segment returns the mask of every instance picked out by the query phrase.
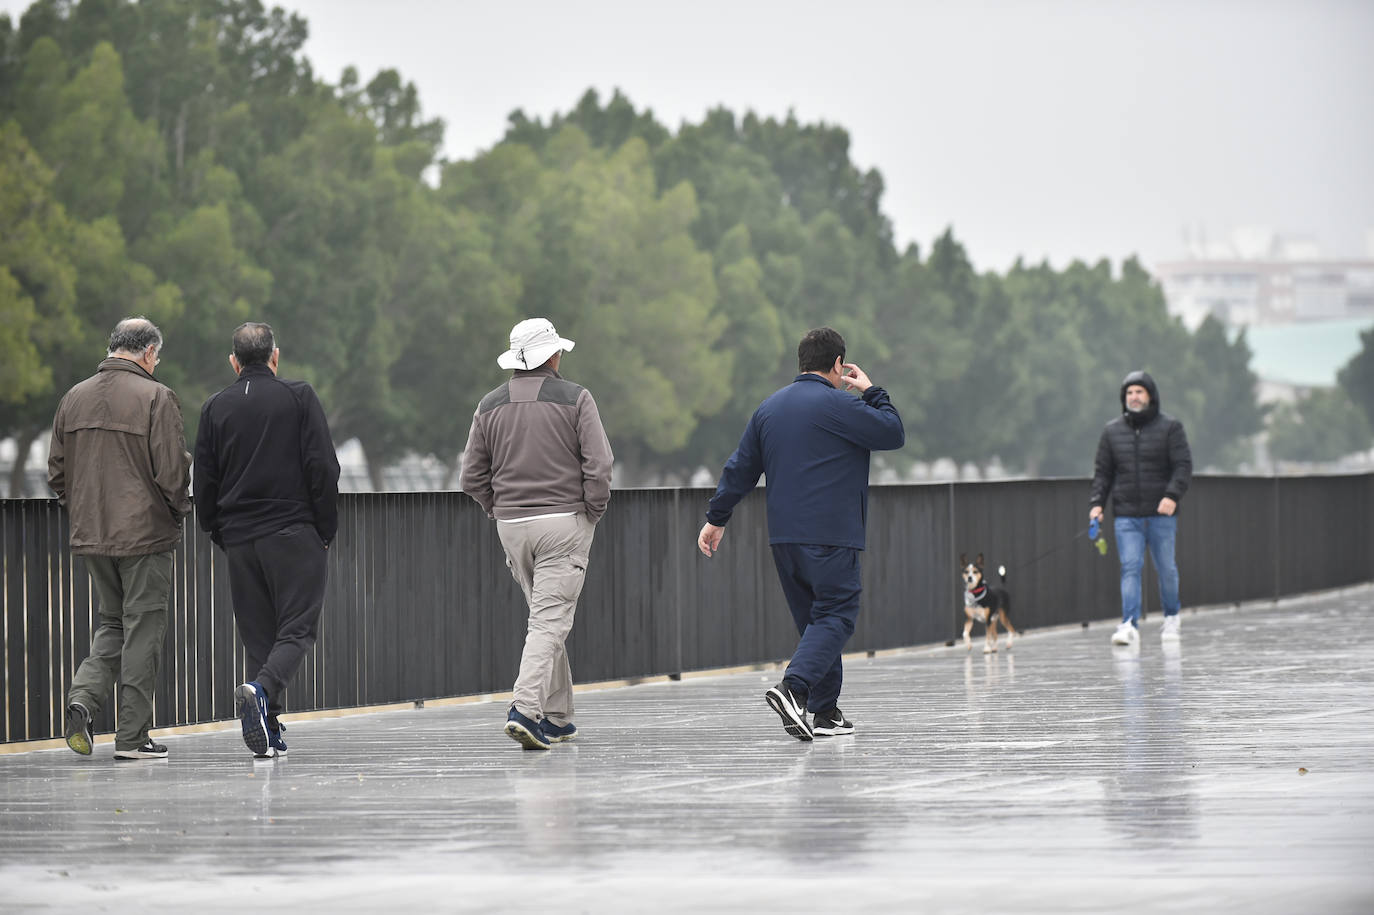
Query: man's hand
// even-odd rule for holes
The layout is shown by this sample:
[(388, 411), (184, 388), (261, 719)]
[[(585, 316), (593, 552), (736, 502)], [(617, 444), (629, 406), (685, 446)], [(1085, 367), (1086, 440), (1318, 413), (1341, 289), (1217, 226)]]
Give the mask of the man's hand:
[(1090, 521), (1095, 520), (1099, 520), (1103, 517), (1104, 513), (1102, 506), (1093, 506), (1090, 511), (1089, 516)]
[(847, 363), (842, 363), (843, 373), (841, 377), (841, 382), (846, 385), (855, 389), (861, 394), (873, 385), (866, 374), (857, 364)]
[(1172, 516), (1175, 512), (1178, 504), (1172, 499), (1166, 496), (1160, 502), (1157, 508), (1158, 513), (1165, 516)]
[(719, 547), (724, 534), (724, 527), (714, 525), (707, 522), (700, 531), (697, 542), (700, 550), (709, 559)]

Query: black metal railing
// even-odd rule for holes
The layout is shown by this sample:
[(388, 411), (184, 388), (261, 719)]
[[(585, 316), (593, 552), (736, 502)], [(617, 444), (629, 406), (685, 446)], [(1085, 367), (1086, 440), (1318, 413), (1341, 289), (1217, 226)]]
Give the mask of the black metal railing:
[[(515, 674), (527, 618), (522, 598), (504, 566), (493, 523), (461, 492), (343, 495), (339, 538), (332, 550), (321, 637), (285, 697), (291, 710), (347, 707), (509, 690)], [(791, 653), (796, 636), (782, 600), (768, 549), (762, 491), (746, 497), (729, 526), (721, 553), (707, 561), (694, 548), (709, 491), (701, 489), (616, 490), (598, 531), (569, 649), (578, 682), (640, 677), (779, 660)], [(863, 608), (849, 651), (874, 650), (946, 641), (962, 630), (963, 614), (955, 566), (958, 553), (985, 553), (990, 567), (1006, 564), (1019, 629), (1101, 620), (1119, 613), (1116, 555), (1100, 556), (1080, 534), (1086, 524), (1086, 480), (1030, 480), (875, 487), (871, 492)], [(1178, 551), (1184, 604), (1193, 606), (1267, 599), (1374, 580), (1374, 474), (1293, 478), (1200, 477), (1182, 506)], [(60, 736), (63, 698), (76, 666), (87, 653), (97, 606), (83, 565), (67, 548), (66, 514), (51, 500), (0, 500), (4, 687), (0, 742)], [(180, 547), (155, 718), (160, 728), (231, 717), (232, 688), (247, 675), (234, 628), (223, 556), (190, 524)], [(1158, 606), (1151, 574), (1147, 573), (1147, 608)], [(104, 710), (97, 728), (112, 728), (113, 710)]]

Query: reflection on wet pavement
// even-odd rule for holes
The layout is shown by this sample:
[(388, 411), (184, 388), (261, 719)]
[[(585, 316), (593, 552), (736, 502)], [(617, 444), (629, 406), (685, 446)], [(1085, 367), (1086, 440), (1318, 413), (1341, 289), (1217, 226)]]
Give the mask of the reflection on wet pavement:
[(993, 656), (940, 647), (847, 662), (844, 707), (857, 734), (804, 744), (785, 736), (761, 694), (779, 675), (771, 670), (585, 692), (579, 696), (579, 739), (546, 752), (523, 752), (503, 735), (504, 704), (489, 702), (292, 723), (290, 757), (255, 763), (233, 731), (167, 737), (169, 760), (115, 766), (108, 742), (84, 759), (63, 748), (0, 757), (0, 909), (124, 907), (120, 898), (217, 911), (252, 904), (342, 910), (428, 905), (447, 911), (847, 911), (883, 906), (946, 911), (1372, 911), (1374, 886), (1367, 860), (1374, 845), (1374, 644), (1360, 637), (1374, 607), (1374, 587), (1278, 605), (1185, 614), (1181, 645), (1160, 646), (1157, 618), (1147, 621), (1135, 651), (1109, 647), (1110, 624), (1029, 634)]

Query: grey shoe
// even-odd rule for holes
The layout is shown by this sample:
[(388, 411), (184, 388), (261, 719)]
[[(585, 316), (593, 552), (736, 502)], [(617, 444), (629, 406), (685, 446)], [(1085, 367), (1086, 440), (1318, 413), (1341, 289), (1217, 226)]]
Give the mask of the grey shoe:
[(93, 734), (90, 713), (84, 705), (78, 702), (70, 702), (67, 707), (65, 713), (65, 726), (64, 731), (67, 745), (76, 753), (87, 756), (92, 755), (93, 743)]

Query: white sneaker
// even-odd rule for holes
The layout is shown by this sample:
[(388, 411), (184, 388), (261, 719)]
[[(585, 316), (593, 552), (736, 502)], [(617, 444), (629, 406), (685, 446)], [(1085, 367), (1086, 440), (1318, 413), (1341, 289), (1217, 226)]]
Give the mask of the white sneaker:
[(1138, 640), (1138, 631), (1136, 627), (1128, 622), (1124, 622), (1116, 628), (1111, 640), (1112, 645), (1129, 646), (1137, 644)]
[(1180, 629), (1181, 623), (1178, 615), (1165, 616), (1160, 635), (1161, 641), (1178, 641), (1180, 638)]

